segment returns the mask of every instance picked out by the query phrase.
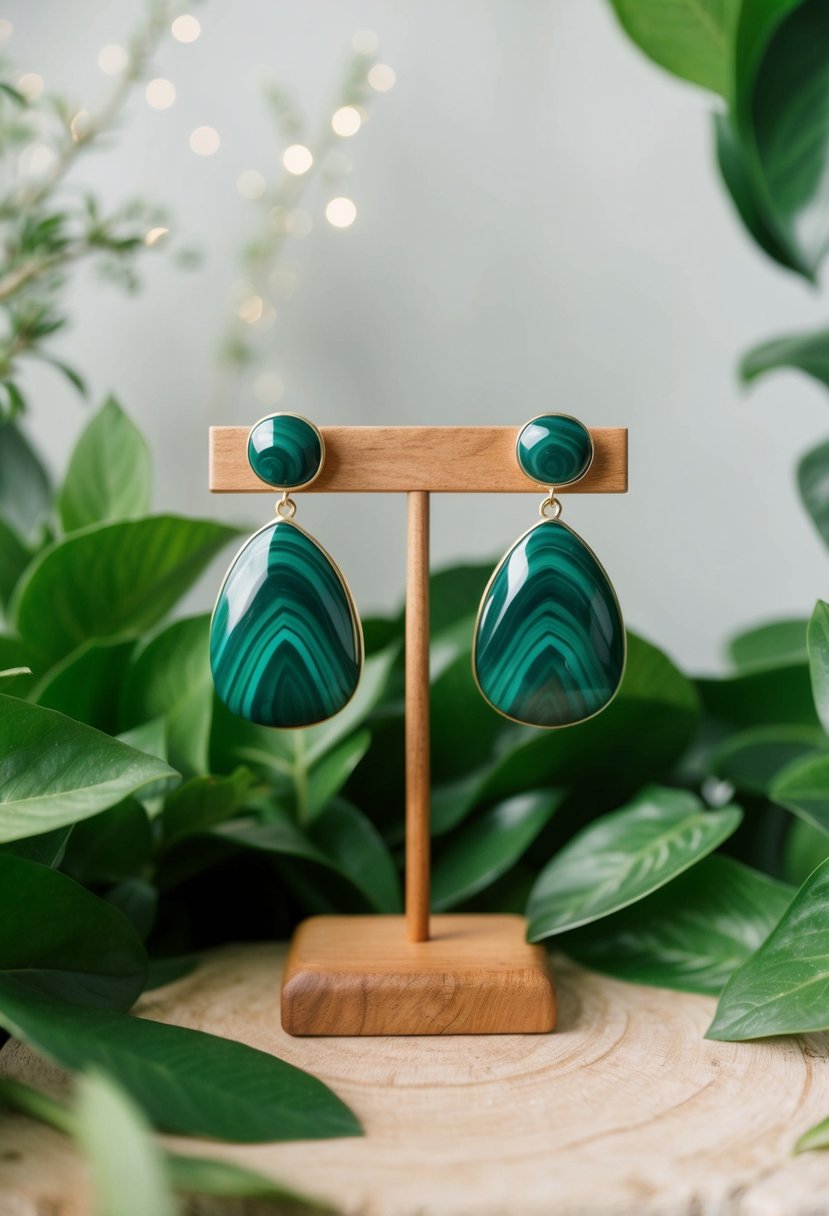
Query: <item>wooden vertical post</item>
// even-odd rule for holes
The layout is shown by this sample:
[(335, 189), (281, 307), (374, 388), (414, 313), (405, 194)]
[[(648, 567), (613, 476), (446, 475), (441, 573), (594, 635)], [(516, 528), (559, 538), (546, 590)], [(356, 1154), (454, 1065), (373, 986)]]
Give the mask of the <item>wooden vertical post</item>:
[(408, 940), (414, 943), (429, 940), (430, 882), (430, 752), (429, 717), (429, 492), (412, 491), (407, 494), (407, 580), (405, 634), (406, 713), (405, 736), (406, 758), (406, 919)]

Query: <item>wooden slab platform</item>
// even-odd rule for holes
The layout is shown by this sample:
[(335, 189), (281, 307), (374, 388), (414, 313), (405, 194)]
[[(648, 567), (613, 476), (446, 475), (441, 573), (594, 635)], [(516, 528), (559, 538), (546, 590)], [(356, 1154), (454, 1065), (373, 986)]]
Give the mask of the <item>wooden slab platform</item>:
[[(316, 1073), (337, 1091), (365, 1122), (366, 1138), (313, 1143), (236, 1147), (174, 1142), (241, 1161), (328, 1199), (352, 1216), (819, 1216), (829, 1205), (829, 1154), (789, 1155), (796, 1136), (829, 1112), (829, 1067), (826, 1036), (735, 1045), (703, 1041), (714, 1000), (613, 982), (556, 959), (560, 1022), (554, 1034), (529, 1036), (338, 1039), (292, 1038), (281, 1030), (278, 1004), (282, 949), (261, 944), (218, 951), (194, 974), (143, 999), (143, 1014), (241, 1039)], [(89, 1216), (84, 1167), (64, 1137), (17, 1116), (4, 1116), (0, 1122), (0, 1214), (9, 1216)], [(17, 1044), (0, 1052), (0, 1070), (55, 1092), (66, 1090), (66, 1077)], [(256, 1210), (217, 1205), (199, 1202), (199, 1214)]]
[(546, 949), (526, 942), (526, 918), (516, 915), (452, 914), (432, 916), (429, 941), (408, 941), (404, 916), (313, 916), (302, 923), (296, 931), (286, 964), (281, 1003), (282, 1025), (292, 1035), (431, 1035), (543, 1033), (553, 1030), (556, 1014), (555, 992)]

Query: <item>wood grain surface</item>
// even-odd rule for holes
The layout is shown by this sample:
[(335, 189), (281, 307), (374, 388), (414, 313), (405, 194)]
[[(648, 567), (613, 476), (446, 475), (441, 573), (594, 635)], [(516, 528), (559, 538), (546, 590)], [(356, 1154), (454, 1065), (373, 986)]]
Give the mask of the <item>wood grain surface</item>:
[(294, 1035), (468, 1035), (549, 1032), (555, 1024), (556, 1009), (554, 988), (545, 948), (526, 942), (526, 919), (517, 915), (445, 914), (431, 917), (431, 938), (406, 936), (406, 919), (400, 916), (315, 916), (298, 927), (287, 960), (282, 996), (282, 1025)]
[(430, 500), (428, 493), (416, 491), (407, 494), (407, 555), (405, 633), (405, 703), (406, 841), (405, 900), (408, 935), (411, 942), (423, 942), (429, 938), (430, 881), (430, 820), (431, 810), (430, 720), (429, 589)]
[[(230, 1036), (286, 1059), (320, 1076), (354, 1108), (367, 1130), (363, 1139), (294, 1144), (232, 1147), (176, 1140), (176, 1148), (236, 1159), (328, 1199), (349, 1216), (820, 1216), (829, 1204), (829, 1154), (790, 1155), (795, 1137), (829, 1112), (827, 1036), (730, 1045), (702, 1039), (714, 1009), (714, 1000), (613, 982), (558, 960), (555, 967), (560, 1001), (558, 1029), (544, 1036), (341, 1039), (293, 1039), (280, 1029), (278, 1006), (282, 949), (267, 944), (218, 950), (190, 977), (144, 997), (140, 1009), (146, 1016)], [(85, 1167), (65, 1138), (22, 1117), (3, 1115), (0, 1130), (0, 1212), (5, 1216), (90, 1216)], [(66, 1076), (16, 1044), (0, 1052), (0, 1070), (58, 1094), (67, 1090)], [(202, 1202), (197, 1209), (203, 1215), (265, 1209)]]
[[(518, 427), (322, 427), (326, 455), (323, 470), (314, 483), (301, 493), (338, 492), (406, 492), (413, 491), (467, 493), (538, 493), (539, 487), (522, 473), (514, 456)], [(277, 492), (255, 476), (248, 463), (246, 451), (249, 427), (210, 427), (210, 490), (223, 493)], [(568, 493), (623, 493), (627, 491), (627, 430), (623, 428), (591, 428), (595, 451), (593, 465), (583, 480), (561, 492)]]

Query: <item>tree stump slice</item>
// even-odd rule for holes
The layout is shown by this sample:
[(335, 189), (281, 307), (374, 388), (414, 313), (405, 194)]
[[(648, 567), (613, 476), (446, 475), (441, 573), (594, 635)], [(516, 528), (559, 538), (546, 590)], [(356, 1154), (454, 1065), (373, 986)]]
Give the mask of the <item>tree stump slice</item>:
[[(555, 967), (560, 999), (559, 1027), (550, 1035), (401, 1038), (291, 1039), (280, 1028), (278, 1001), (284, 947), (253, 945), (216, 950), (188, 978), (146, 995), (137, 1009), (142, 1015), (235, 1038), (285, 1059), (323, 1078), (353, 1109), (366, 1127), (364, 1139), (234, 1147), (170, 1137), (175, 1149), (234, 1159), (332, 1203), (350, 1216), (663, 1216), (812, 1216), (829, 1211), (829, 1153), (790, 1155), (796, 1136), (829, 1114), (829, 1071), (825, 1034), (744, 1044), (709, 1043), (702, 1038), (714, 1012), (714, 1000), (615, 982), (559, 959)], [(25, 1118), (4, 1113), (0, 1135), (0, 1215), (13, 1216), (91, 1216), (85, 1164), (66, 1138)], [(66, 1075), (14, 1042), (0, 1053), (0, 1071), (61, 1096), (70, 1085)], [(198, 1213), (256, 1212), (256, 1204), (198, 1201)]]

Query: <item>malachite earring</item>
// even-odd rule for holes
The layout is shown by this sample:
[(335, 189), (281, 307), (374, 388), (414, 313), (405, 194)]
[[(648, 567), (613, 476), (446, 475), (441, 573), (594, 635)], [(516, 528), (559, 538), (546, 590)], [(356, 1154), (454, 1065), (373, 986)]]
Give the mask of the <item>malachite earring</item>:
[(546, 728), (572, 726), (597, 715), (613, 700), (622, 680), (626, 656), (626, 635), (616, 594), (602, 565), (585, 542), (560, 519), (561, 505), (555, 490), (583, 479), (593, 462), (594, 448), (590, 431), (578, 420), (563, 413), (537, 416), (520, 429), (516, 443), (516, 456), (523, 473), (548, 491), (538, 510), (542, 518), (514, 543), (497, 566), (484, 591), (476, 624), (472, 659), (474, 679), (487, 702), (502, 715), (520, 723)]
[(246, 453), (252, 469), (260, 479), (283, 493), (276, 505), (276, 518), (251, 536), (231, 563), (218, 594), (210, 629), (210, 663), (217, 695), (232, 713), (263, 726), (294, 728), (316, 724), (337, 714), (354, 696), (362, 669), (364, 652), (362, 628), (352, 594), (341, 571), (321, 545), (294, 520), (297, 506), (290, 493), (309, 487), (322, 470), (326, 451), (323, 438), (315, 424), (297, 414), (277, 413), (258, 421), (250, 431)]

